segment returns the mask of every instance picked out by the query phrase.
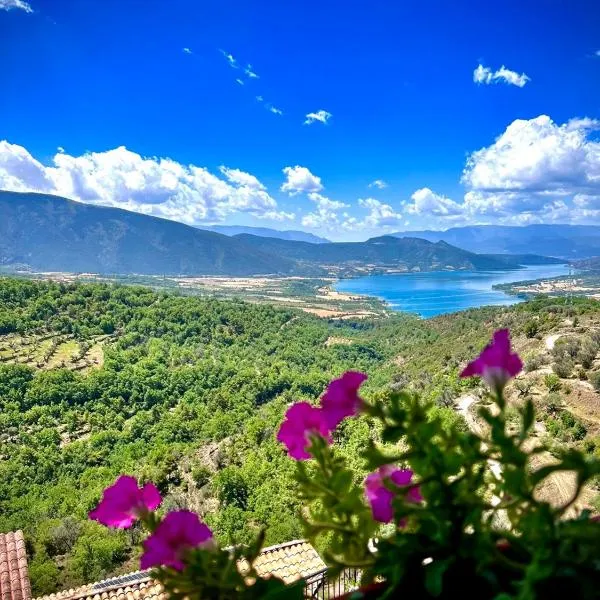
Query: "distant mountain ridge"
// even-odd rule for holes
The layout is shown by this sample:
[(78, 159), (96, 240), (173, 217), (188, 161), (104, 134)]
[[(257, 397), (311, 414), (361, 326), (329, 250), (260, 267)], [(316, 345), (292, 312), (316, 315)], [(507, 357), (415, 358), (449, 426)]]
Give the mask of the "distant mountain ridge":
[(491, 270), (510, 268), (517, 268), (521, 263), (515, 260), (511, 262), (506, 256), (499, 259), (488, 256), (475, 254), (461, 249), (442, 241), (434, 243), (418, 238), (406, 238), (400, 239), (390, 236), (372, 238), (364, 242), (340, 242), (318, 245), (245, 235), (238, 235), (237, 238), (263, 252), (307, 262), (343, 268), (376, 266), (409, 271), (416, 270), (472, 269)]
[(394, 238), (417, 237), (434, 242), (442, 240), (448, 243), (472, 252), (490, 254), (532, 254), (570, 259), (585, 258), (600, 255), (600, 226), (550, 224), (550, 225), (537, 224), (524, 226), (501, 226), (489, 225), (457, 227), (442, 231), (425, 230), (393, 233)]
[(37, 271), (54, 271), (185, 276), (208, 275), (237, 276), (262, 275), (341, 276), (382, 272), (448, 270), (493, 270), (519, 267), (524, 262), (522, 257), (480, 255), (453, 246), (443, 241), (433, 242), (422, 239), (386, 236), (373, 238), (364, 242), (314, 243), (243, 234), (231, 237), (171, 221), (120, 209), (85, 204), (50, 195), (0, 191), (0, 265), (22, 265)]
[(268, 237), (294, 241), (301, 241), (319, 244), (332, 242), (329, 239), (306, 232), (297, 230), (279, 230), (270, 228), (262, 227), (227, 225), (216, 225), (214, 226), (201, 227), (200, 229), (208, 230), (230, 236), (234, 236), (242, 234), (248, 234), (263, 237)]
[[(267, 255), (235, 238), (194, 228), (180, 223), (114, 208), (89, 205), (50, 195), (5, 192), (0, 192), (0, 264), (22, 264), (38, 270), (107, 273), (120, 273), (188, 275), (204, 274), (215, 275), (298, 274), (296, 262), (290, 259)], [(303, 266), (302, 273), (310, 272), (309, 268)], [(314, 267), (313, 272), (317, 275), (321, 270)]]

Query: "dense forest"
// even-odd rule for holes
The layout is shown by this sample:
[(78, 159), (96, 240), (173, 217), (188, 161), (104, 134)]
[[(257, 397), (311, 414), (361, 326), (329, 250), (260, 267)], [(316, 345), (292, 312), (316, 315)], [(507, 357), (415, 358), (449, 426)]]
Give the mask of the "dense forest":
[[(109, 574), (136, 568), (133, 546), (141, 534), (139, 530), (109, 531), (85, 518), (105, 487), (121, 472), (156, 482), (165, 497), (164, 508), (188, 507), (201, 513), (224, 544), (243, 543), (264, 526), (268, 544), (302, 537), (292, 483), (293, 466), (273, 436), (288, 404), (299, 399), (316, 400), (330, 379), (350, 368), (367, 372), (366, 395), (383, 394), (387, 390), (411, 385), (436, 402), (436, 410), (447, 419), (461, 420), (452, 402), (464, 392), (477, 392), (478, 381), (458, 379), (459, 368), (488, 340), (491, 331), (498, 326), (510, 327), (526, 352), (530, 370), (538, 367), (531, 344), (569, 319), (570, 327), (577, 334), (585, 319), (600, 319), (597, 302), (588, 300), (537, 300), (508, 308), (484, 308), (424, 321), (408, 314), (372, 320), (329, 321), (296, 311), (249, 303), (154, 292), (146, 288), (100, 284), (64, 284), (0, 278), (0, 532), (21, 528), (26, 532), (34, 595), (103, 578)], [(358, 418), (345, 423), (336, 434), (359, 479), (365, 476), (359, 452), (369, 437), (377, 435)], [(561, 425), (548, 427), (557, 443), (583, 443), (590, 452), (600, 451), (594, 428), (567, 411), (571, 418)], [(560, 404), (561, 377), (571, 377), (578, 364), (578, 349), (559, 347), (556, 360), (570, 361), (571, 370), (548, 382), (546, 391)], [(586, 369), (594, 382), (596, 346)], [(560, 416), (544, 413), (546, 422), (565, 420)], [(518, 394), (532, 394), (532, 386)]]

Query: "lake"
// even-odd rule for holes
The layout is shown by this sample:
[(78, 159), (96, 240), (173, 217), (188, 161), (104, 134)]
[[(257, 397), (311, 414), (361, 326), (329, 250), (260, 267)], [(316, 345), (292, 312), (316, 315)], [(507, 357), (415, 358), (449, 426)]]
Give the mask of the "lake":
[(481, 306), (514, 304), (523, 300), (499, 290), (492, 289), (494, 285), (520, 281), (554, 277), (568, 274), (568, 265), (529, 266), (518, 270), (494, 271), (445, 271), (369, 276), (339, 281), (334, 288), (342, 292), (373, 296), (386, 301), (392, 309), (416, 313), (425, 318)]

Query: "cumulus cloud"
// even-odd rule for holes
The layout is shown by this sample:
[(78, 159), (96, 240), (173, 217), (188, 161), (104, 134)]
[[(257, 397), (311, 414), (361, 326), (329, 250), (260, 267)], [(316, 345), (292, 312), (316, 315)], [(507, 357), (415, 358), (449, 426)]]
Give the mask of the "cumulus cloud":
[(528, 120), (516, 120), (490, 145), (472, 153), (468, 158), (460, 181), (467, 187), (463, 202), (456, 202), (425, 188), (416, 191), (406, 205), (407, 212), (424, 217), (434, 217), (437, 225), (462, 220), (466, 222), (499, 222), (520, 224), (557, 221), (582, 222), (600, 218), (600, 141), (592, 134), (600, 129), (600, 121), (588, 118), (578, 118), (559, 125), (548, 116), (542, 115)]
[(384, 188), (388, 187), (388, 184), (384, 181), (380, 179), (376, 179), (367, 186), (370, 188), (384, 189)]
[(12, 9), (17, 9), (25, 11), (27, 13), (33, 13), (33, 9), (29, 3), (23, 0), (0, 0), (0, 10), (8, 11)]
[(308, 198), (312, 201), (316, 203), (318, 207), (336, 211), (343, 208), (347, 208), (350, 206), (348, 204), (338, 201), (332, 200), (316, 192), (312, 192), (308, 194)]
[(283, 172), (286, 176), (286, 180), (279, 189), (284, 192), (288, 192), (291, 196), (300, 193), (320, 192), (323, 188), (320, 177), (312, 174), (308, 168), (297, 165), (293, 167), (289, 166), (284, 168)]
[(379, 201), (373, 198), (358, 199), (359, 205), (370, 210), (364, 221), (364, 225), (371, 228), (398, 226), (402, 220), (402, 215), (394, 211), (390, 205)]
[(600, 129), (600, 121), (589, 119), (574, 119), (563, 125), (556, 124), (546, 114), (529, 120), (515, 120), (494, 143), (471, 154), (462, 176), (462, 182), (473, 189), (492, 192), (522, 191), (563, 193), (584, 192), (591, 190), (600, 191), (600, 142), (592, 140), (589, 135), (593, 130)]
[(255, 96), (255, 99), (259, 102), (263, 102), (264, 98), (262, 97), (264, 96), (259, 95)]
[(185, 47), (182, 49), (183, 53), (188, 54), (188, 55), (193, 54), (192, 50), (189, 48), (187, 47)]
[(461, 205), (447, 197), (437, 194), (428, 188), (421, 188), (413, 193), (411, 197), (412, 203), (407, 204), (407, 212), (413, 214), (422, 215), (443, 216), (445, 217), (450, 216), (461, 215), (464, 209)]
[(520, 74), (514, 71), (508, 69), (503, 65), (495, 72), (489, 68), (479, 64), (473, 73), (473, 81), (479, 84), (488, 84), (501, 82), (523, 88), (530, 79), (524, 72)]
[(283, 115), (283, 111), (280, 109), (272, 105), (267, 105), (266, 108), (271, 112), (274, 114), (279, 115)]
[(303, 226), (311, 228), (326, 228), (330, 229), (334, 226), (339, 225), (340, 221), (338, 211), (349, 206), (349, 205), (339, 201), (332, 200), (316, 192), (312, 192), (308, 194), (309, 199), (316, 204), (315, 210), (304, 216), (301, 222)]
[(331, 117), (333, 115), (327, 111), (323, 110), (318, 110), (320, 111), (308, 113), (304, 122), (304, 124), (308, 125), (316, 122), (320, 122), (326, 124)]
[(257, 190), (266, 190), (266, 187), (254, 176), (238, 169), (232, 169), (225, 166), (220, 166), (219, 169), (222, 174), (228, 179), (228, 181), (239, 186), (243, 186)]
[(243, 86), (244, 85), (244, 81), (242, 79), (238, 78), (237, 77), (236, 81), (239, 85)]
[(290, 218), (290, 213), (279, 213), (277, 204), (257, 178), (238, 169), (220, 168), (225, 180), (211, 173), (207, 169), (193, 165), (183, 165), (169, 158), (146, 158), (123, 147), (103, 152), (91, 152), (77, 157), (59, 152), (53, 157), (53, 166), (46, 166), (32, 156), (24, 147), (0, 140), (0, 189), (21, 192), (38, 192), (55, 194), (88, 203), (117, 207), (192, 224), (220, 221), (232, 213), (247, 213), (257, 217), (277, 220)]

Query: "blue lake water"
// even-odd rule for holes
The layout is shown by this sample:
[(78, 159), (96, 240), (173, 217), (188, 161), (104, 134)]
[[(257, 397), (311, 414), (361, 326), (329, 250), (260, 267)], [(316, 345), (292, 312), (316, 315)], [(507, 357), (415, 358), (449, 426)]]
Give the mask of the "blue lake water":
[(344, 280), (337, 283), (335, 287), (338, 291), (342, 292), (373, 296), (386, 301), (392, 309), (416, 313), (425, 318), (475, 307), (494, 305), (509, 305), (522, 301), (516, 297), (491, 288), (497, 284), (559, 276), (568, 274), (568, 267), (564, 265), (529, 266), (518, 270), (494, 271), (448, 271), (369, 276)]

